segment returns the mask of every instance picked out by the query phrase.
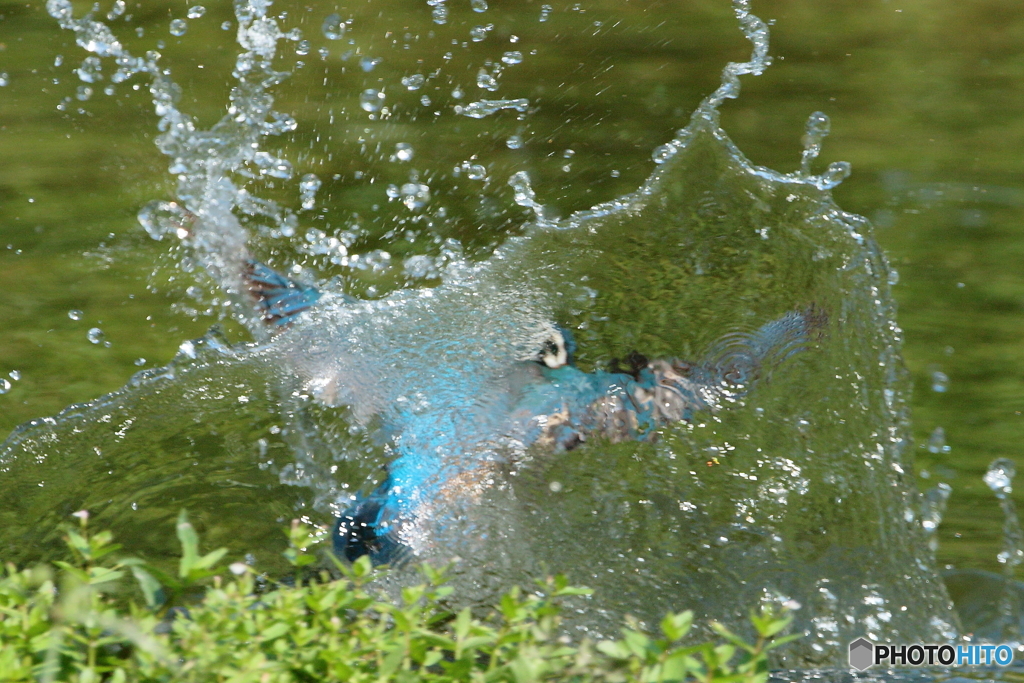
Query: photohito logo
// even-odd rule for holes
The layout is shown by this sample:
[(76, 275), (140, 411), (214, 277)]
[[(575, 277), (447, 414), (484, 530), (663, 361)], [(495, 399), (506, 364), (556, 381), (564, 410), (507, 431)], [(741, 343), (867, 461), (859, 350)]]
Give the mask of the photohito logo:
[(891, 645), (875, 644), (865, 638), (859, 638), (849, 644), (849, 666), (858, 671), (863, 671), (874, 665), (885, 664), (889, 666), (919, 666), (926, 665), (963, 666), (975, 665), (984, 666), (1009, 666), (1013, 660), (1013, 648), (1006, 644), (993, 645), (989, 644), (967, 645), (931, 644)]

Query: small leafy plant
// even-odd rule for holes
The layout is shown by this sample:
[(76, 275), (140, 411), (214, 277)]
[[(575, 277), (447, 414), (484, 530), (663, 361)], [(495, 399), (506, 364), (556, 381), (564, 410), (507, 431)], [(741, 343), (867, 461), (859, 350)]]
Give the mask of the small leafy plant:
[(183, 511), (176, 526), (183, 553), (175, 577), (135, 558), (116, 558), (120, 549), (109, 532), (90, 533), (84, 511), (77, 528), (67, 528), (66, 540), (74, 560), (19, 569), (9, 563), (0, 584), (0, 681), (157, 682), (303, 683), (309, 681), (487, 682), (584, 681), (694, 681), (702, 683), (766, 683), (768, 675), (767, 653), (796, 636), (779, 636), (791, 622), (789, 616), (768, 611), (751, 615), (758, 638), (752, 645), (719, 624), (711, 624), (721, 643), (684, 644), (692, 624), (692, 612), (666, 615), (657, 637), (646, 634), (630, 619), (618, 640), (571, 642), (560, 630), (560, 602), (568, 596), (590, 594), (588, 589), (570, 586), (563, 576), (548, 578), (531, 591), (512, 588), (486, 618), (475, 618), (468, 608), (453, 615), (442, 605), (452, 589), (445, 585), (445, 570), (422, 565), (423, 584), (404, 588), (397, 603), (373, 592), (374, 571), (366, 557), (350, 565), (336, 562), (341, 578), (311, 571), (317, 557), (311, 552), (324, 535), (296, 521), (288, 532), (290, 546), (285, 555), (296, 571), (289, 584), (268, 582), (243, 563), (223, 567), (224, 548), (201, 555), (198, 536)]

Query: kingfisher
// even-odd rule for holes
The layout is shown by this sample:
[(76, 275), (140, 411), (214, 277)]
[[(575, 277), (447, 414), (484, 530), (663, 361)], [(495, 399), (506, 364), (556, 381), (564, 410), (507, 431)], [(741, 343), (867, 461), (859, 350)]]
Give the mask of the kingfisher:
[[(826, 314), (815, 305), (791, 311), (749, 333), (733, 333), (718, 340), (699, 363), (674, 358), (650, 359), (635, 351), (605, 368), (585, 371), (575, 364), (576, 343), (569, 329), (551, 324), (538, 339), (533, 355), (518, 361), (503, 380), (506, 395), (482, 408), (475, 433), (461, 436), (479, 440), (478, 444), (455, 455), (445, 452), (451, 438), (437, 434), (447, 428), (436, 412), (404, 413), (398, 424), (386, 425), (392, 456), (383, 481), (368, 494), (359, 495), (338, 518), (332, 531), (335, 554), (352, 561), (368, 554), (374, 564), (397, 564), (416, 554), (409, 541), (423, 534), (424, 525), (441, 514), (446, 501), (475, 501), (494, 480), (500, 466), (534, 448), (556, 453), (570, 451), (590, 440), (654, 442), (663, 427), (691, 421), (698, 412), (712, 413), (740, 402), (758, 380), (802, 348), (823, 328)], [(288, 328), (321, 300), (321, 290), (286, 277), (254, 259), (247, 259), (242, 280), (263, 321), (273, 329)]]

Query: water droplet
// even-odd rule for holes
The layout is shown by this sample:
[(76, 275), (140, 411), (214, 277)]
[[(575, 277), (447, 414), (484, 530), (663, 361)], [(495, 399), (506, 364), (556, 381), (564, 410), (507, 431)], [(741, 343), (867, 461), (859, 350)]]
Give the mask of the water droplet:
[(430, 199), (429, 187), (424, 184), (411, 182), (402, 185), (400, 189), (400, 193), (402, 197), (402, 202), (408, 209), (412, 210), (422, 208)]
[(377, 65), (381, 63), (382, 59), (380, 58), (363, 57), (360, 61), (360, 66), (363, 71), (368, 73), (372, 71)]
[(104, 335), (103, 331), (99, 328), (94, 327), (90, 329), (87, 333), (87, 338), (90, 342), (94, 344), (98, 344), (104, 341)]
[(0, 394), (6, 394), (12, 387), (11, 383), (6, 379), (0, 377)]
[(1002, 499), (1012, 493), (1012, 481), (1015, 475), (1015, 464), (1009, 459), (1003, 457), (992, 462), (983, 478), (986, 485), (995, 493), (998, 498)]
[(12, 370), (9, 374), (10, 378), (15, 381), (19, 381), (21, 379), (21, 375), (20, 371), (16, 370)]
[(221, 29), (225, 31), (227, 31), (231, 29), (232, 25), (233, 24), (229, 21), (223, 21), (221, 25)]
[(192, 19), (197, 19), (202, 17), (206, 12), (206, 7), (199, 5), (197, 5), (190, 8), (187, 12), (187, 18)]
[(830, 133), (830, 121), (828, 116), (819, 111), (810, 115), (805, 125), (805, 134), (803, 138), (803, 144), (804, 148), (801, 161), (801, 175), (810, 176), (810, 165), (820, 154), (822, 141)]
[(0, 87), (4, 87), (9, 84), (10, 80), (8, 73), (4, 72), (0, 72)]
[(310, 173), (303, 176), (299, 183), (299, 187), (302, 209), (307, 210), (313, 209), (315, 205), (315, 196), (322, 184), (319, 178), (314, 174)]
[(506, 144), (508, 148), (513, 150), (522, 148), (523, 144), (523, 140), (521, 136), (517, 135), (513, 135), (506, 139)]
[(328, 58), (329, 54), (329, 50), (325, 47), (320, 47), (317, 52), (320, 57), (323, 62)]
[(57, 55), (55, 56), (53, 66), (58, 67), (62, 66), (64, 59), (63, 55)]
[(471, 0), (471, 6), (474, 11), (480, 13), (486, 12), (488, 8), (488, 3), (484, 0)]
[(932, 453), (948, 453), (951, 449), (946, 443), (946, 436), (943, 428), (940, 426), (935, 428), (929, 438), (927, 445), (927, 450)]
[(126, 9), (126, 4), (125, 0), (116, 0), (113, 5), (112, 9), (107, 13), (106, 17), (109, 21), (113, 21), (125, 13)]
[(187, 31), (187, 23), (184, 19), (175, 19), (170, 22), (169, 32), (173, 35), (177, 37), (183, 36)]
[(481, 68), (478, 73), (476, 80), (477, 87), (493, 92), (499, 88), (499, 85), (496, 79), (486, 69)]
[(397, 160), (405, 162), (410, 160), (413, 158), (414, 150), (411, 144), (402, 142), (404, 143), (397, 143), (396, 146), (394, 155)]
[(663, 164), (671, 158), (677, 153), (678, 149), (673, 143), (667, 143), (655, 148), (652, 153), (652, 158), (656, 164)]
[(493, 23), (486, 26), (477, 26), (470, 30), (470, 37), (473, 42), (481, 42), (487, 37), (487, 33), (493, 28)]
[(297, 43), (295, 51), (297, 55), (302, 56), (308, 55), (312, 48), (311, 42), (308, 40), (301, 40)]
[(142, 366), (146, 364), (146, 359), (140, 357), (134, 361), (134, 365), (137, 366)]
[(425, 76), (421, 74), (414, 74), (403, 78), (402, 77), (401, 82), (408, 90), (413, 91), (419, 89), (425, 82)]
[(360, 96), (360, 107), (367, 112), (376, 112), (380, 110), (383, 104), (385, 97), (384, 93), (374, 89), (365, 89)]
[(487, 170), (483, 165), (477, 164), (473, 164), (468, 167), (467, 172), (468, 177), (473, 180), (485, 180), (487, 176)]
[(431, 105), (431, 101), (429, 97), (427, 95), (423, 95), (420, 99), (420, 101), (421, 105), (426, 107)]
[(540, 22), (545, 22), (548, 20), (549, 16), (553, 9), (551, 5), (547, 4), (543, 4), (541, 7), (541, 11), (539, 19)]
[(934, 370), (931, 374), (931, 387), (934, 392), (943, 393), (947, 391), (949, 378), (946, 374), (938, 370)]
[(83, 318), (84, 314), (82, 310), (76, 309), (72, 309), (68, 311), (68, 316), (71, 320), (75, 321), (79, 321)]
[(894, 268), (890, 268), (887, 281), (890, 286), (895, 286), (899, 281), (899, 272)]
[(95, 56), (89, 56), (85, 58), (76, 72), (80, 80), (87, 83), (91, 83), (102, 80), (101, 69), (102, 65), (100, 59)]
[(844, 161), (833, 162), (819, 178), (816, 184), (819, 189), (830, 189), (835, 187), (842, 183), (851, 173), (851, 167), (849, 163)]
[(501, 60), (502, 62), (509, 65), (513, 65), (521, 63), (523, 61), (523, 57), (522, 52), (518, 51), (508, 51), (503, 54)]
[(464, 96), (464, 92), (459, 85), (455, 87), (451, 94), (454, 99), (462, 99)]
[(446, 24), (448, 17), (448, 8), (442, 4), (433, 8), (432, 13), (432, 18), (435, 23), (441, 25)]
[(498, 111), (506, 109), (513, 109), (520, 112), (525, 112), (529, 105), (529, 100), (525, 98), (516, 98), (518, 99), (482, 100), (470, 103), (466, 105), (457, 105), (454, 107), (455, 113), (477, 119), (492, 115)]
[(76, 91), (76, 98), (80, 101), (86, 101), (90, 99), (93, 94), (93, 91), (91, 87), (84, 85), (79, 85)]
[(192, 216), (188, 211), (175, 202), (159, 201), (153, 201), (144, 206), (137, 214), (137, 219), (151, 237), (156, 240), (162, 240), (167, 234), (174, 234), (183, 239), (190, 234), (188, 227), (191, 222)]
[(550, 481), (548, 487), (550, 491), (556, 493), (561, 491), (563, 487), (560, 481)]
[(322, 32), (325, 37), (330, 40), (339, 40), (343, 37), (347, 27), (340, 17), (337, 13), (332, 13), (325, 18), (322, 25)]

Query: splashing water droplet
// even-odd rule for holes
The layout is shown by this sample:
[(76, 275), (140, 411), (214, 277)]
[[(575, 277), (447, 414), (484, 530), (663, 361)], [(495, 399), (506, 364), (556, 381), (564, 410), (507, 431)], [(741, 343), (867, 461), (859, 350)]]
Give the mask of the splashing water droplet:
[(134, 361), (134, 365), (138, 367), (140, 367), (146, 364), (146, 359), (140, 357)]
[(801, 174), (809, 176), (811, 163), (820, 155), (822, 142), (830, 132), (830, 120), (827, 115), (819, 111), (810, 115), (805, 125), (805, 134), (803, 138), (803, 144), (804, 148), (801, 160)]
[(408, 143), (401, 142), (396, 144), (394, 156), (398, 161), (408, 161), (412, 159), (414, 154), (414, 148)]
[(301, 205), (303, 210), (312, 210), (315, 206), (315, 196), (322, 184), (321, 180), (314, 174), (310, 173), (303, 176), (299, 183), (299, 187), (301, 199)]
[(655, 148), (652, 153), (652, 158), (655, 163), (662, 164), (669, 160), (677, 153), (678, 149), (673, 143), (666, 143)]
[(947, 391), (948, 387), (949, 377), (944, 373), (938, 370), (934, 370), (931, 374), (931, 387), (934, 392), (943, 393)]
[(952, 449), (946, 443), (946, 436), (943, 428), (940, 426), (935, 428), (929, 438), (927, 446), (927, 450), (932, 453), (948, 453)]
[(373, 89), (365, 89), (360, 96), (360, 107), (367, 112), (378, 112), (381, 108), (386, 95), (383, 92)]
[(519, 51), (507, 51), (502, 55), (501, 61), (506, 64), (511, 65), (520, 64), (523, 60), (523, 54)]
[(83, 318), (84, 314), (82, 310), (76, 309), (72, 309), (68, 311), (68, 316), (71, 320), (75, 321), (79, 321)]
[(921, 519), (924, 530), (930, 534), (935, 532), (940, 524), (952, 491), (952, 487), (945, 483), (940, 483), (926, 492), (923, 497)]
[(487, 100), (481, 100), (464, 105), (457, 105), (454, 107), (455, 113), (472, 118), (483, 118), (491, 115), (501, 110), (509, 109), (513, 109), (521, 113), (526, 111), (529, 105), (529, 100), (526, 98), (519, 98), (515, 99)]
[(522, 148), (523, 144), (523, 140), (521, 136), (517, 135), (513, 135), (506, 139), (506, 146), (510, 149), (516, 150)]
[(551, 5), (547, 4), (543, 4), (541, 7), (541, 11), (539, 19), (540, 22), (546, 22), (548, 19), (553, 9)]
[(433, 8), (432, 13), (432, 18), (435, 23), (441, 25), (446, 24), (448, 17), (448, 9), (445, 5), (441, 4)]
[(401, 201), (408, 209), (413, 210), (421, 208), (429, 202), (430, 198), (429, 187), (424, 184), (411, 182), (402, 185), (400, 189)]
[(137, 215), (138, 221), (152, 238), (156, 240), (162, 240), (166, 235), (173, 234), (183, 239), (189, 235), (189, 226), (192, 221), (191, 214), (176, 202), (158, 201), (153, 201), (141, 208)]
[(80, 101), (86, 101), (90, 99), (93, 95), (93, 91), (91, 87), (84, 85), (80, 85), (76, 90), (76, 98)]
[(16, 370), (12, 370), (9, 374), (10, 378), (15, 381), (19, 381), (21, 379), (21, 375), (20, 371)]
[(484, 89), (492, 92), (498, 89), (499, 85), (495, 77), (484, 68), (480, 68), (476, 80), (476, 84), (478, 88)]
[(99, 58), (94, 56), (87, 56), (84, 60), (76, 72), (80, 80), (87, 83), (93, 83), (102, 79), (101, 70), (101, 62)]
[(992, 462), (983, 478), (984, 483), (1001, 499), (1006, 498), (1012, 491), (1012, 481), (1015, 475), (1015, 465), (1012, 460), (1005, 458), (1001, 458)]
[(363, 71), (368, 73), (372, 71), (376, 66), (382, 62), (381, 58), (364, 57), (360, 59), (360, 66)]
[(0, 87), (5, 87), (10, 83), (10, 79), (8, 73), (4, 72), (0, 72)]
[(90, 329), (87, 333), (87, 338), (91, 343), (95, 344), (99, 344), (104, 341), (104, 335), (103, 331), (99, 328), (94, 327)]
[(172, 35), (178, 37), (183, 36), (187, 32), (188, 26), (186, 20), (178, 18), (180, 19), (175, 19), (170, 22), (169, 31)]
[(339, 40), (343, 37), (347, 27), (345, 23), (337, 13), (332, 13), (324, 19), (321, 29), (324, 36), (330, 40)]
[(486, 0), (471, 0), (471, 6), (474, 11), (480, 13), (486, 12), (489, 6)]
[(406, 87), (410, 91), (418, 90), (425, 82), (425, 76), (421, 74), (415, 74), (402, 78), (401, 81), (402, 85)]
[(5, 394), (12, 388), (11, 384), (8, 380), (4, 378), (0, 378), (0, 395)]
[(190, 8), (187, 12), (186, 16), (190, 19), (196, 19), (200, 18), (205, 15), (206, 11), (205, 6), (197, 5)]
[(305, 39), (299, 41), (296, 45), (295, 51), (297, 55), (302, 56), (308, 55), (312, 48), (312, 45), (310, 41)]
[(824, 173), (819, 176), (815, 184), (820, 189), (831, 189), (842, 183), (851, 174), (851, 167), (849, 163), (844, 161), (831, 163)]
[(480, 42), (486, 39), (488, 32), (494, 25), (489, 25), (487, 26), (477, 26), (470, 30), (470, 37), (473, 42)]

